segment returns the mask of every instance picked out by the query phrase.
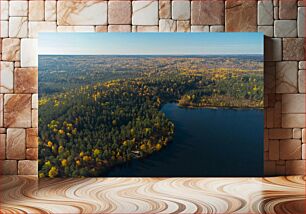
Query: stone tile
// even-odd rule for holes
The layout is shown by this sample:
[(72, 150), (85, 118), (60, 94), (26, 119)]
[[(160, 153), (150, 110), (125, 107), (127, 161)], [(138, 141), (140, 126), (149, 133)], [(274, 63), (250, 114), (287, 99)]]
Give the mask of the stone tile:
[(297, 24), (296, 20), (275, 20), (274, 23), (274, 36), (277, 37), (297, 37)]
[(282, 127), (285, 128), (304, 128), (305, 126), (305, 114), (283, 114), (282, 119)]
[(265, 152), (269, 150), (268, 146), (269, 140), (268, 133), (268, 129), (264, 129), (264, 150)]
[(302, 137), (302, 129), (300, 128), (294, 128), (293, 131), (293, 138), (296, 139), (301, 139)]
[(13, 91), (13, 76), (14, 66), (13, 62), (7, 62), (1, 61), (0, 66), (0, 93), (12, 93)]
[(0, 134), (6, 134), (6, 128), (0, 128)]
[(302, 131), (302, 143), (306, 143), (306, 128), (303, 128)]
[(32, 126), (33, 128), (37, 128), (38, 126), (38, 110), (37, 109), (33, 109), (32, 112), (32, 119), (31, 123), (32, 121)]
[(265, 162), (267, 160), (269, 160), (269, 152), (268, 151), (264, 151), (264, 158)]
[(195, 25), (191, 26), (191, 32), (209, 32), (209, 26), (207, 25)]
[(305, 7), (306, 5), (305, 1), (303, 0), (299, 0), (298, 2), (298, 6), (301, 7)]
[(37, 160), (38, 158), (38, 148), (29, 148), (27, 149), (26, 150), (26, 159), (29, 160)]
[(14, 64), (15, 69), (16, 68), (20, 68), (20, 61), (15, 61)]
[(285, 165), (277, 165), (276, 163), (276, 173), (275, 171), (276, 174), (274, 175), (281, 176), (282, 176), (286, 174)]
[(268, 134), (269, 132), (269, 139), (291, 139), (293, 134), (292, 129), (276, 128), (274, 129), (269, 129)]
[(282, 121), (281, 106), (281, 101), (277, 101), (275, 102), (274, 113), (274, 119), (273, 117), (274, 123), (274, 127), (276, 128), (280, 128), (282, 125)]
[(179, 1), (175, 0), (173, 1), (172, 2), (172, 19), (177, 20), (189, 20), (190, 18), (190, 2), (188, 1)]
[(21, 67), (37, 67), (38, 63), (38, 56), (37, 39), (21, 39)]
[(266, 37), (264, 41), (264, 57), (265, 61), (281, 61), (282, 59), (282, 42), (280, 38), (270, 38)]
[(279, 5), (279, 0), (273, 0), (273, 6), (278, 7)]
[(1, 38), (5, 38), (9, 36), (8, 29), (9, 29), (8, 26), (8, 21), (0, 21), (0, 36)]
[(29, 148), (37, 148), (38, 146), (38, 132), (37, 128), (28, 128), (30, 129), (26, 129), (26, 147)]
[(262, 1), (258, 1), (258, 7), (257, 11), (258, 11), (257, 21), (258, 25), (273, 25), (273, 4), (272, 0), (260, 0)]
[(269, 140), (269, 160), (279, 160), (279, 140)]
[(132, 24), (135, 25), (158, 25), (158, 16), (159, 12), (158, 11), (158, 2), (156, 1), (133, 1), (132, 6), (133, 10), (132, 19)]
[(58, 26), (57, 28), (57, 32), (95, 32), (95, 30), (94, 26)]
[(159, 31), (159, 27), (157, 26), (137, 26), (137, 32), (157, 32)]
[(177, 32), (190, 32), (190, 22), (188, 21), (177, 21)]
[(23, 161), (18, 161), (18, 175), (37, 175), (38, 173), (38, 162), (35, 160), (21, 160)]
[(137, 32), (137, 26), (132, 26), (132, 32)]
[(294, 160), (290, 161), (286, 161), (286, 175), (300, 175), (305, 174), (305, 165), (306, 161), (304, 160)]
[(299, 70), (298, 75), (298, 89), (299, 93), (304, 93), (306, 92), (305, 87), (305, 83), (306, 85), (305, 81), (305, 77), (306, 79), (305, 74), (305, 70)]
[(29, 37), (36, 38), (38, 37), (38, 33), (41, 32), (56, 32), (57, 30), (56, 22), (51, 22), (43, 21), (45, 22), (37, 21), (30, 21), (29, 24)]
[(159, 1), (159, 18), (162, 19), (170, 19), (171, 17), (171, 1), (169, 0), (164, 1), (164, 0), (163, 1)]
[(302, 144), (302, 159), (305, 160), (306, 158), (306, 144)]
[(15, 82), (14, 86), (16, 87), (14, 89), (15, 93), (37, 93), (38, 89), (38, 69), (36, 68), (19, 68), (15, 69), (14, 78)]
[(66, 1), (60, 0), (57, 4), (57, 24), (66, 26), (73, 25), (107, 25), (107, 2), (105, 1), (90, 0), (84, 1), (76, 1), (78, 0)]
[(275, 94), (275, 101), (281, 101), (282, 99), (282, 95), (280, 94)]
[(273, 101), (275, 105), (277, 102), (281, 102), (282, 96), (281, 94), (270, 94), (270, 96), (274, 96), (273, 100), (275, 101)]
[(268, 161), (264, 161), (264, 175), (267, 176), (274, 176), (276, 173), (276, 161), (270, 161), (266, 160)]
[(225, 30), (223, 25), (213, 25), (215, 26), (210, 26), (210, 32), (224, 32), (224, 30)]
[(267, 128), (267, 114), (268, 108), (265, 108), (264, 111), (264, 128)]
[(131, 32), (131, 25), (108, 25), (108, 32)]
[(1, 160), (5, 159), (5, 155), (6, 151), (5, 147), (7, 146), (5, 146), (6, 142), (6, 134), (0, 134), (0, 159), (3, 159)]
[(27, 17), (10, 17), (9, 20), (9, 36), (12, 37), (24, 38), (28, 36), (28, 21)]
[(297, 1), (295, 0), (279, 0), (279, 18), (282, 19), (296, 19), (297, 17)]
[(247, 31), (256, 32), (257, 30), (257, 1), (255, 0), (250, 0), (246, 1), (242, 0), (228, 0), (226, 1), (225, 12), (225, 30), (228, 32), (234, 32)]
[(7, 21), (9, 17), (9, 13), (8, 15), (9, 9), (9, 2), (4, 0), (2, 1), (0, 1), (0, 20), (5, 20)]
[(49, 0), (47, 1), (45, 1), (45, 20), (48, 21), (56, 21), (56, 9), (57, 1)]
[(38, 109), (38, 94), (33, 94), (32, 97), (32, 109)]
[(194, 25), (223, 25), (224, 23), (224, 16), (225, 18), (224, 11), (224, 3), (223, 1), (215, 0), (211, 0), (209, 1), (192, 1), (191, 4), (191, 24)]
[(269, 37), (273, 37), (273, 34), (274, 30), (273, 26), (258, 26), (258, 32), (263, 32), (265, 36)]
[(276, 166), (277, 165), (285, 166), (285, 161), (283, 160), (279, 160), (276, 162)]
[(299, 64), (299, 69), (304, 69), (305, 71), (306, 67), (306, 61), (300, 61)]
[(264, 94), (264, 108), (270, 107), (269, 106), (269, 99), (268, 101), (269, 97), (268, 94)]
[(266, 127), (269, 128), (273, 128), (274, 126), (274, 109), (272, 108), (267, 108), (266, 111)]
[(6, 155), (7, 159), (15, 159), (19, 160), (21, 159), (25, 159), (25, 140), (26, 136), (25, 133), (25, 129), (15, 128), (8, 128), (7, 131), (6, 151)]
[(9, 4), (9, 16), (27, 16), (28, 14), (28, 2), (26, 1), (10, 1)]
[(37, 0), (33, 1), (29, 1), (29, 20), (34, 21), (43, 21), (45, 17), (44, 10), (45, 12), (45, 5), (44, 1)]
[(299, 7), (298, 10), (297, 26), (298, 30), (298, 37), (305, 37), (305, 13), (306, 7)]
[(274, 7), (274, 17), (273, 15), (274, 20), (278, 20), (279, 18), (279, 7)]
[(275, 72), (276, 66), (274, 62), (267, 62), (265, 63), (264, 64), (264, 93), (267, 94), (275, 93), (275, 83), (276, 81), (275, 76)]
[(2, 59), (8, 61), (16, 61), (20, 60), (20, 39), (7, 38), (2, 40)]
[(289, 62), (277, 62), (276, 65), (276, 93), (296, 93), (297, 91), (297, 62), (291, 62), (287, 61)]
[(0, 171), (0, 175), (17, 175), (17, 161), (15, 160), (0, 160), (0, 166), (1, 170)]
[(274, 101), (275, 99), (275, 105), (278, 101), (279, 102), (281, 103), (282, 99), (282, 94), (272, 94), (270, 95), (275, 96)]
[(5, 94), (4, 97), (4, 123), (5, 127), (11, 127), (24, 128), (31, 127), (31, 94)]
[(108, 26), (104, 25), (106, 26), (96, 26), (95, 28), (95, 32), (107, 32), (108, 30)]
[(292, 139), (290, 140), (280, 140), (280, 159), (283, 160), (297, 160), (301, 159), (301, 142), (300, 140)]
[(177, 28), (177, 25), (175, 20), (169, 19), (160, 19), (159, 22), (159, 32), (176, 32)]
[(306, 102), (305, 98), (305, 94), (284, 94), (282, 98), (282, 113), (306, 113), (305, 102)]
[(299, 61), (300, 60), (304, 60), (305, 47), (304, 44), (304, 38), (284, 38), (283, 41), (283, 60), (295, 60)]
[(131, 2), (129, 1), (110, 1), (108, 4), (108, 24), (121, 24), (119, 25), (127, 24), (131, 24)]
[[(0, 127), (3, 127), (3, 115), (4, 111), (3, 104), (4, 100), (3, 102), (3, 94), (0, 94)], [(1, 131), (0, 133), (2, 133)]]

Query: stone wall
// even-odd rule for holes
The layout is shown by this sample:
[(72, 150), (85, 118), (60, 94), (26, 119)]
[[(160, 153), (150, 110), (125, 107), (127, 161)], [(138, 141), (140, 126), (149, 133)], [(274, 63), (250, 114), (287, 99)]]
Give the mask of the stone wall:
[(107, 1), (95, 0), (28, 0), (1, 0), (0, 45), (1, 61), (0, 92), (0, 174), (37, 174), (37, 126), (38, 120), (37, 81), (37, 36), (39, 31), (48, 32), (184, 32), (262, 31), (267, 36), (265, 40), (265, 145), (264, 153), (266, 175), (305, 174), (305, 147), (306, 143), (305, 114), (305, 71), (306, 67), (304, 54), (305, 46), (304, 42), (305, 32), (305, 1), (289, 0), (190, 0), (162, 0), (158, 1), (146, 0), (111, 0)]

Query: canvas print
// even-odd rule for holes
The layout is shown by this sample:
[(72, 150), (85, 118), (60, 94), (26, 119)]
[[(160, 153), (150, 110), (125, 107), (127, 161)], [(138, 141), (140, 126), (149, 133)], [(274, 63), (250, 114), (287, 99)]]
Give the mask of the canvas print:
[(156, 177), (187, 176), (263, 176), (263, 132), (264, 128), (263, 103), (264, 88), (263, 77), (263, 33), (40, 33), (38, 42), (39, 52), (39, 177), (81, 177), (104, 176), (116, 177), (125, 176), (151, 176)]

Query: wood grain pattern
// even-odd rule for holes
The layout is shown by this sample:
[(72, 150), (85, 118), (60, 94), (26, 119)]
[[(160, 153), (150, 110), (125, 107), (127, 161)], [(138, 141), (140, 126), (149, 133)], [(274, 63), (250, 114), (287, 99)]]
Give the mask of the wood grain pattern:
[(8, 213), (123, 213), (216, 213), (267, 213), (271, 214), (276, 213), (292, 213), (294, 214), (305, 213), (305, 177), (300, 176), (262, 178), (91, 178), (69, 179), (40, 179), (30, 176), (5, 176), (0, 179), (1, 195), (1, 213)]

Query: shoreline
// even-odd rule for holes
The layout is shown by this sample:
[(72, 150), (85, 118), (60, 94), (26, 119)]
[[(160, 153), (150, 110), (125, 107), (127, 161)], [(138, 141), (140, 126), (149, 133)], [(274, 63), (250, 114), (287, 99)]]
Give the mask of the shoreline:
[(179, 108), (192, 109), (215, 109), (215, 110), (219, 109), (236, 110), (264, 110), (264, 107), (236, 107), (220, 106), (199, 106), (201, 107), (197, 106), (194, 106), (190, 105), (186, 106), (180, 105), (179, 102), (169, 102), (172, 103), (176, 104)]

